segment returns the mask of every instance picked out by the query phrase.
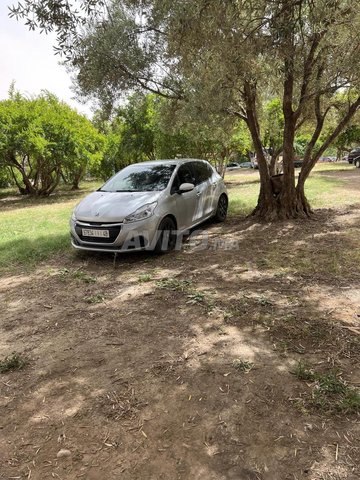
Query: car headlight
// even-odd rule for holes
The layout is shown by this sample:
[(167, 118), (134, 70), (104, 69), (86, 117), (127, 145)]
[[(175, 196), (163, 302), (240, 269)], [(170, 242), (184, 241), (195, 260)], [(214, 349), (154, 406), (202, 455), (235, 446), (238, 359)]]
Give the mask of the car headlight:
[(152, 216), (157, 205), (157, 202), (152, 202), (154, 203), (147, 204), (139, 208), (131, 214), (127, 216), (124, 220), (124, 223), (129, 223), (138, 221), (146, 219)]

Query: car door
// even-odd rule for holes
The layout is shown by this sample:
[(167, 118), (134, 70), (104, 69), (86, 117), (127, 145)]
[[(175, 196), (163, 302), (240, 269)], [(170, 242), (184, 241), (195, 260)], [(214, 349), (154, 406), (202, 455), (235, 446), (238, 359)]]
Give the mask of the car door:
[(210, 188), (209, 209), (209, 214), (214, 213), (215, 213), (216, 210), (218, 205), (219, 198), (222, 192), (222, 188), (223, 182), (221, 177), (214, 168), (209, 165), (208, 164), (208, 168), (210, 169), (210, 176), (209, 180), (211, 189)]
[(212, 176), (213, 170), (207, 162), (201, 161), (195, 161), (190, 163), (194, 171), (195, 180), (195, 184), (197, 191), (198, 201), (198, 205), (196, 217), (196, 220), (199, 221), (211, 215), (213, 208), (213, 193)]
[(180, 166), (176, 174), (171, 187), (171, 195), (175, 195), (175, 211), (174, 213), (177, 220), (177, 225), (179, 230), (183, 230), (190, 227), (195, 223), (198, 215), (198, 192), (196, 186), (192, 191), (181, 193), (182, 194), (177, 193), (181, 184), (186, 183), (191, 183), (195, 185), (194, 173), (188, 162)]
[(207, 216), (208, 216), (216, 212), (219, 198), (221, 193), (222, 179), (220, 175), (217, 172), (210, 164), (206, 163), (207, 168), (209, 177), (208, 182), (209, 180), (210, 187), (208, 191)]

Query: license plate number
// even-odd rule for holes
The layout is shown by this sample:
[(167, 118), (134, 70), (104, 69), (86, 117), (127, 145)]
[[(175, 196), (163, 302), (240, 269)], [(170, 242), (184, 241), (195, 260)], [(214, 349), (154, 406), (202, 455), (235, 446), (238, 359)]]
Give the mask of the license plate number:
[(105, 238), (109, 238), (109, 230), (104, 230), (86, 229), (82, 229), (82, 235), (85, 236), (90, 237)]

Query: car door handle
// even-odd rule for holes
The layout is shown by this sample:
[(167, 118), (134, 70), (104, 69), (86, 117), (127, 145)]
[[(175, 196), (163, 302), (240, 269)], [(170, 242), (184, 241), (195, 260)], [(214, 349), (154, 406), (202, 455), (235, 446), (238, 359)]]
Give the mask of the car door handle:
[(201, 196), (201, 192), (197, 192), (196, 196), (199, 197)]

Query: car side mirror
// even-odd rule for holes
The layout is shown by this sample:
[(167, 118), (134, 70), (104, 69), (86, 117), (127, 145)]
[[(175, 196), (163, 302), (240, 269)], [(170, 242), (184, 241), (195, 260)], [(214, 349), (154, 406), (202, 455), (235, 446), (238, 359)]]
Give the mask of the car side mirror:
[(192, 191), (195, 188), (194, 184), (190, 183), (182, 183), (179, 188), (178, 193), (180, 194)]

